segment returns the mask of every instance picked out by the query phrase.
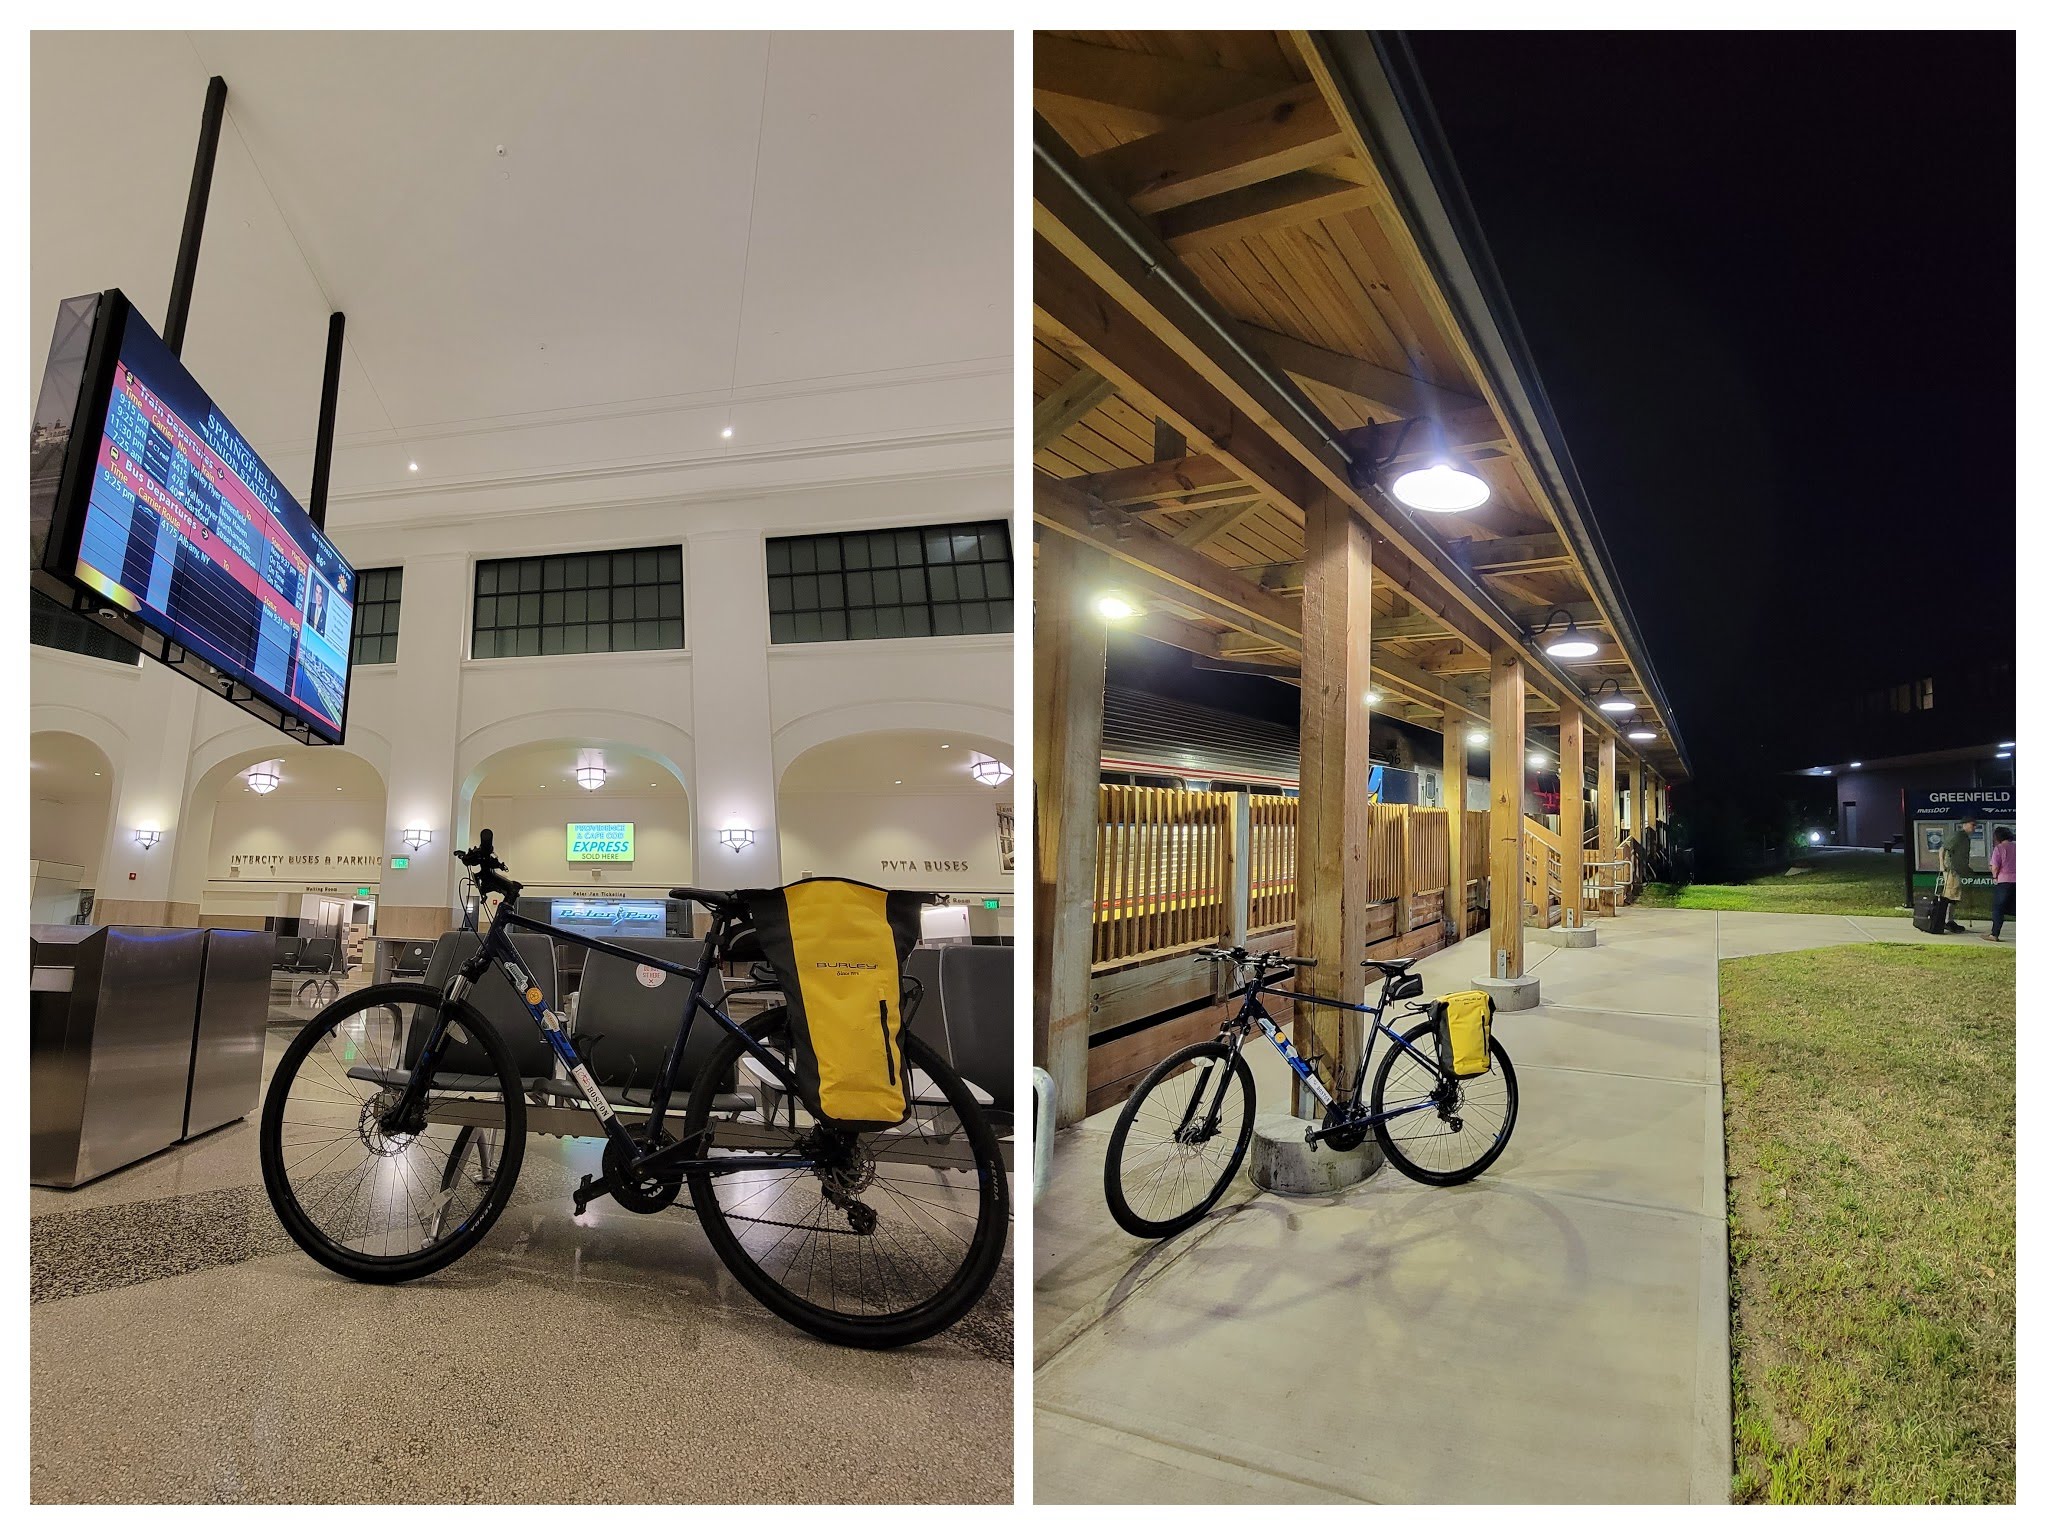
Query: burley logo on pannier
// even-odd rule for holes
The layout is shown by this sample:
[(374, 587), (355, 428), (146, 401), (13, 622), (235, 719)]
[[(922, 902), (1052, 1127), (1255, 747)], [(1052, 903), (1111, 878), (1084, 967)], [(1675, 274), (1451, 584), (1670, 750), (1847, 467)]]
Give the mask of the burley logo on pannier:
[(740, 892), (752, 916), (760, 947), (787, 993), (798, 1087), (811, 1110), (829, 1126), (854, 1130), (883, 1129), (901, 1122), (909, 1112), (901, 1047), (901, 966), (919, 936), (922, 897), (841, 879), (816, 878), (778, 889)]

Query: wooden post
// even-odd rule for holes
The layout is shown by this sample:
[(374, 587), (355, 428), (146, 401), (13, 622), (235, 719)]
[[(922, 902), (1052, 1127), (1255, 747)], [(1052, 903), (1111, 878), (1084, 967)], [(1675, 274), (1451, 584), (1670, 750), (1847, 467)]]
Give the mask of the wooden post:
[[(1644, 762), (1637, 754), (1629, 758), (1628, 834), (1639, 844), (1644, 844), (1647, 829)], [(1624, 894), (1628, 903), (1632, 904), (1636, 894), (1631, 878)]]
[[(1318, 962), (1307, 980), (1322, 995), (1349, 1001), (1364, 1000), (1367, 917), (1367, 850), (1371, 584), (1371, 551), (1366, 529), (1345, 504), (1324, 492), (1311, 497), (1306, 509), (1302, 646), (1297, 945), (1302, 955)], [(1296, 1010), (1296, 1049), (1327, 1057), (1327, 1074), (1346, 1084), (1358, 1069), (1364, 1033), (1347, 1014), (1303, 1008)], [(1295, 1112), (1312, 1117), (1313, 1101), (1295, 1084)]]
[(1106, 652), (1106, 631), (1088, 607), (1090, 592), (1105, 580), (1107, 557), (1060, 534), (1046, 533), (1039, 550), (1036, 595), (1034, 746), (1035, 859), (1033, 989), (1034, 1059), (1056, 1083), (1058, 1124), (1073, 1124), (1086, 1116), (1096, 856)]
[(1252, 872), (1251, 845), (1251, 795), (1246, 792), (1230, 793), (1227, 832), (1229, 852), (1226, 860), (1228, 916), (1226, 927), (1227, 942), (1234, 947), (1247, 943), (1251, 925), (1250, 909)]
[(1468, 909), (1468, 894), (1463, 872), (1463, 853), (1467, 788), (1466, 726), (1461, 720), (1445, 715), (1443, 727), (1443, 802), (1447, 816), (1448, 872), (1444, 903), (1444, 919), (1447, 937), (1457, 939), (1465, 937)]
[(1583, 715), (1566, 701), (1561, 707), (1559, 760), (1562, 924), (1566, 929), (1583, 927), (1583, 830), (1584, 826)]
[[(1617, 742), (1609, 735), (1601, 735), (1598, 745), (1599, 755), (1598, 782), (1598, 828), (1600, 861), (1609, 863), (1616, 857), (1618, 844), (1617, 779)], [(1602, 882), (1611, 878), (1611, 870), (1601, 870)]]
[(1523, 823), (1525, 814), (1526, 744), (1525, 739), (1525, 681), (1522, 658), (1502, 646), (1492, 655), (1490, 712), (1491, 862), (1492, 897), (1488, 973), (1494, 979), (1517, 979), (1524, 973)]

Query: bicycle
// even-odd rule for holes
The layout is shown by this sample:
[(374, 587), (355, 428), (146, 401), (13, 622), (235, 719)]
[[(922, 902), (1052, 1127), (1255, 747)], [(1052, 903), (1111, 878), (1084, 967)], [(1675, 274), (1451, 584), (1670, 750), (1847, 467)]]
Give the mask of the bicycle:
[[(1438, 1056), (1437, 1024), (1426, 1001), (1401, 1010), (1426, 1020), (1402, 1034), (1383, 1020), (1389, 1005), (1421, 995), (1422, 977), (1407, 974), (1413, 959), (1362, 962), (1383, 973), (1378, 1004), (1350, 1003), (1270, 985), (1270, 971), (1313, 968), (1312, 959), (1213, 946), (1197, 951), (1196, 958), (1232, 964), (1242, 989), (1242, 1005), (1213, 1040), (1193, 1043), (1161, 1061), (1141, 1081), (1120, 1115), (1107, 1147), (1104, 1175), (1108, 1205), (1119, 1226), (1139, 1237), (1164, 1238), (1186, 1229), (1212, 1209), (1240, 1168), (1255, 1123), (1256, 1087), (1241, 1051), (1252, 1030), (1261, 1031), (1324, 1109), (1324, 1119), (1305, 1133), (1306, 1144), (1353, 1150), (1374, 1133), (1387, 1159), (1409, 1178), (1439, 1187), (1467, 1182), (1489, 1168), (1504, 1150), (1517, 1118), (1517, 1080), (1504, 1047), (1493, 1037), (1489, 1072), (1461, 1080), (1445, 1070)], [(1373, 1020), (1362, 1060), (1346, 1098), (1332, 1092), (1274, 1023), (1262, 1000), (1267, 994), (1366, 1015)], [(1362, 1090), (1381, 1033), (1389, 1042), (1365, 1107)], [(1229, 1103), (1234, 1082), (1240, 1107)]]
[[(464, 926), (472, 932), (488, 899), (499, 901), (476, 950), (442, 988), (401, 981), (368, 987), (337, 1001), (301, 1029), (283, 1055), (266, 1094), (259, 1136), (264, 1185), (285, 1231), (311, 1258), (354, 1280), (390, 1283), (420, 1278), (452, 1263), (479, 1243), (511, 1200), (523, 1159), (529, 1101), (550, 1125), (576, 1110), (568, 1135), (602, 1134), (601, 1177), (584, 1177), (572, 1196), (577, 1215), (605, 1195), (629, 1211), (652, 1214), (677, 1202), (684, 1184), (714, 1251), (755, 1298), (792, 1324), (834, 1343), (881, 1349), (920, 1341), (952, 1325), (983, 1295), (998, 1269), (1009, 1222), (1007, 1179), (997, 1139), (971, 1088), (906, 1025), (900, 1037), (909, 1118), (890, 1130), (861, 1133), (825, 1127), (801, 1104), (786, 1007), (770, 1007), (742, 1026), (705, 995), (705, 982), (719, 963), (760, 958), (740, 894), (678, 886), (670, 897), (702, 903), (712, 920), (697, 969), (546, 923), (517, 910), (519, 892), (484, 829), (476, 847), (453, 855), (464, 865)], [(645, 1105), (611, 1104), (512, 942), (514, 930), (532, 931), (687, 981), (680, 1025)], [(493, 967), (508, 981), (567, 1077), (520, 1078), (506, 1039), (475, 1007), (470, 993)], [(723, 1033), (695, 1073), (678, 1136), (665, 1129), (688, 1041), (701, 1013)], [(739, 993), (780, 989), (758, 963)]]

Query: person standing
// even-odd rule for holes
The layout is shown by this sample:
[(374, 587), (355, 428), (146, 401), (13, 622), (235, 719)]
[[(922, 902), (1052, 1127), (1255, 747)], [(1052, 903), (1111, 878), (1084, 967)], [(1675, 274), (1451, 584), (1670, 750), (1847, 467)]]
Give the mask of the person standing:
[(1992, 888), (1991, 926), (1988, 936), (1992, 941), (2000, 941), (2003, 924), (2012, 911), (2015, 893), (2015, 843), (2012, 828), (1997, 825), (1992, 832), (1992, 846), (1989, 862), (1993, 881)]
[(1972, 841), (1977, 823), (1972, 816), (1959, 823), (1944, 839), (1940, 854), (1942, 881), (1941, 893), (1945, 903), (1943, 932), (1962, 933), (1970, 931), (1954, 920), (1954, 909), (1961, 897), (1964, 877), (1971, 872), (1970, 857)]

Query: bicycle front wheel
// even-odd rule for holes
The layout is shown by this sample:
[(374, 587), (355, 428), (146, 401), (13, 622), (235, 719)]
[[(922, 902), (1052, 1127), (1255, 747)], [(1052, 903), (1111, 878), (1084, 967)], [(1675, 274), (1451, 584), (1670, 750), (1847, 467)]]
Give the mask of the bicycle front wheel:
[(280, 1222), (300, 1248), (325, 1266), (356, 1280), (389, 1283), (420, 1277), (452, 1262), (480, 1241), (510, 1199), (523, 1160), (525, 1115), (523, 1091), (508, 1046), (482, 1017), (461, 1004), (448, 1010), (444, 1051), (414, 1114), (402, 1125), (390, 1122), (433, 1022), (447, 1004), (435, 988), (403, 983), (369, 987), (336, 1001), (301, 1029), (281, 1058), (264, 1101), (258, 1149), (265, 1187)]
[(1428, 1185), (1447, 1186), (1470, 1181), (1491, 1166), (1504, 1150), (1517, 1120), (1517, 1080), (1509, 1058), (1495, 1036), (1490, 1045), (1491, 1068), (1485, 1075), (1460, 1080), (1444, 1077), (1437, 1068), (1436, 1023), (1422, 1024), (1406, 1037), (1419, 1057), (1394, 1045), (1383, 1059), (1374, 1080), (1371, 1101), (1376, 1136), (1388, 1160), (1408, 1177)]
[[(687, 1106), (682, 1139), (719, 1166), (690, 1172), (691, 1201), (714, 1251), (753, 1296), (783, 1319), (829, 1342), (864, 1348), (893, 1348), (922, 1340), (952, 1326), (981, 1298), (997, 1272), (1009, 1232), (1009, 1194), (999, 1143), (973, 1092), (950, 1066), (913, 1033), (900, 1039), (909, 1117), (892, 1129), (857, 1134), (823, 1128), (794, 1100), (774, 1089), (764, 1072), (736, 1033), (724, 1036), (701, 1070)], [(787, 1013), (774, 1009), (748, 1025), (748, 1034), (794, 1074)], [(810, 1167), (754, 1168), (762, 1157), (814, 1159)], [(717, 1091), (736, 1074), (738, 1094)]]
[(1246, 1062), (1219, 1040), (1185, 1047), (1153, 1067), (1126, 1103), (1108, 1143), (1104, 1176), (1107, 1201), (1115, 1221), (1133, 1235), (1156, 1239), (1171, 1236), (1200, 1220), (1220, 1198), (1239, 1169), (1248, 1146), (1255, 1116), (1255, 1086)]

